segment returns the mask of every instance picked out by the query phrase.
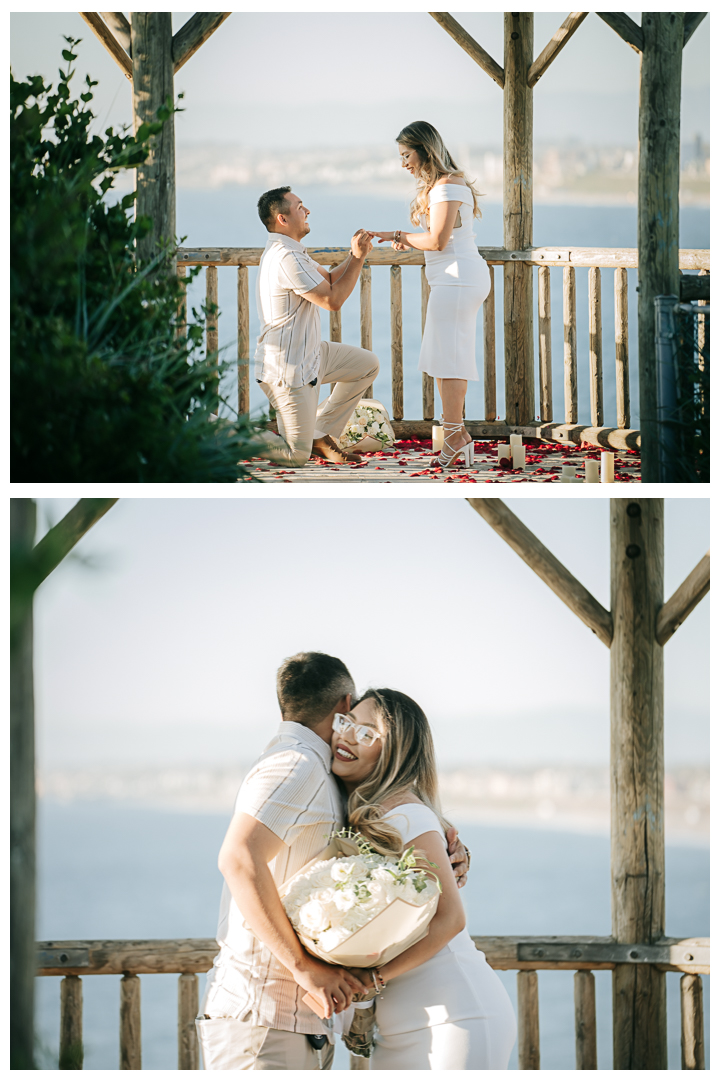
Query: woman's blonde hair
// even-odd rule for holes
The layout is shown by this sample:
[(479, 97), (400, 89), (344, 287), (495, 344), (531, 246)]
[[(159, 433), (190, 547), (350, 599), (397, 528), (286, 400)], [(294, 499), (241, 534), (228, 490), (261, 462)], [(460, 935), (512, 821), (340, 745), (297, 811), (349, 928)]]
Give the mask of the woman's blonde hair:
[(436, 813), (446, 831), (450, 826), (441, 812), (438, 800), (438, 787), (434, 748), (430, 726), (422, 709), (407, 695), (391, 689), (372, 689), (365, 692), (360, 701), (372, 701), (374, 718), (383, 735), (381, 753), (372, 772), (351, 794), (348, 801), (348, 821), (352, 830), (363, 834), (377, 851), (386, 855), (399, 855), (404, 848), (398, 831), (382, 819), (385, 813), (381, 803), (404, 792), (411, 792)]
[(416, 197), (411, 205), (411, 222), (417, 226), (420, 222), (420, 216), (428, 214), (429, 192), (440, 178), (446, 176), (458, 176), (463, 179), (473, 196), (473, 217), (483, 217), (477, 202), (480, 194), (464, 172), (458, 168), (446, 147), (438, 131), (429, 122), (417, 121), (405, 126), (396, 138), (397, 143), (417, 152), (420, 159), (420, 165)]

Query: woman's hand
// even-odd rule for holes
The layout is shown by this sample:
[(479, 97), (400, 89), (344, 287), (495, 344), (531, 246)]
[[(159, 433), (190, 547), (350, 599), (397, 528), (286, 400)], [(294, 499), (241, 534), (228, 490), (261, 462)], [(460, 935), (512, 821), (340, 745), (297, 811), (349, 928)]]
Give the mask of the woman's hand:
[(394, 232), (370, 232), (369, 235), (374, 238), (378, 240), (380, 243), (388, 241), (393, 241), (394, 237)]
[(412, 250), (409, 245), (407, 245), (393, 241), (392, 248), (397, 251), (408, 251)]
[(374, 989), (374, 983), (372, 978), (371, 969), (359, 968), (353, 968), (349, 967), (345, 969), (361, 982), (366, 989)]

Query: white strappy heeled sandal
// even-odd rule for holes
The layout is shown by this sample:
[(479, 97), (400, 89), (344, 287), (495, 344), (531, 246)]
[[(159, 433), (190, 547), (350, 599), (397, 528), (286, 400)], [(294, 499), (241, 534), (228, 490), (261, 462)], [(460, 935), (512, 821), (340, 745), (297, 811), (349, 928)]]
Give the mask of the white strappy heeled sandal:
[(443, 426), (444, 444), (438, 455), (437, 464), (443, 468), (449, 467), (462, 455), (466, 466), (474, 464), (474, 439), (455, 450), (448, 446), (448, 438), (464, 430), (464, 422), (456, 423), (447, 422), (442, 418)]

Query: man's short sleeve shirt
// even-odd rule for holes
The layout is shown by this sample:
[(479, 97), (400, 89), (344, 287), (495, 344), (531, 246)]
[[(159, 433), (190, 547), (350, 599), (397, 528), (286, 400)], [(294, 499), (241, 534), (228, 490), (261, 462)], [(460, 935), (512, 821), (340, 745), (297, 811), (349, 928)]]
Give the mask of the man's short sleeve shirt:
[(255, 355), (255, 378), (261, 382), (288, 387), (299, 387), (307, 384), (317, 377), (320, 356), (321, 334), (320, 312), (318, 306), (305, 299), (304, 294), (310, 292), (325, 280), (317, 263), (311, 258), (303, 245), (282, 234), (270, 233), (259, 267), (256, 288), (256, 298), (261, 327)]

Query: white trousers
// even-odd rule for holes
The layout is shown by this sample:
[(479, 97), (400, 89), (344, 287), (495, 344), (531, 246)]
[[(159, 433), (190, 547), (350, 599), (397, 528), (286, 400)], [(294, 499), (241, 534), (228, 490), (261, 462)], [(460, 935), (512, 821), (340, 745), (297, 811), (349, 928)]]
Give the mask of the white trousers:
[(328, 1042), (321, 1051), (315, 1051), (304, 1034), (278, 1030), (254, 1025), (249, 1022), (228, 1017), (211, 1018), (197, 1017), (195, 1023), (202, 1056), (203, 1068), (207, 1070), (315, 1070), (332, 1068), (334, 1047)]
[[(379, 372), (379, 360), (371, 351), (335, 342), (322, 342), (319, 368), (316, 386), (284, 387), (261, 383), (261, 387), (277, 413), (279, 434), (264, 432), (261, 438), (263, 447), (257, 452), (278, 463), (296, 467), (305, 465), (310, 457), (315, 428), (333, 437), (339, 437), (358, 402)], [(332, 393), (318, 411), (318, 401), (320, 384), (335, 383)]]

